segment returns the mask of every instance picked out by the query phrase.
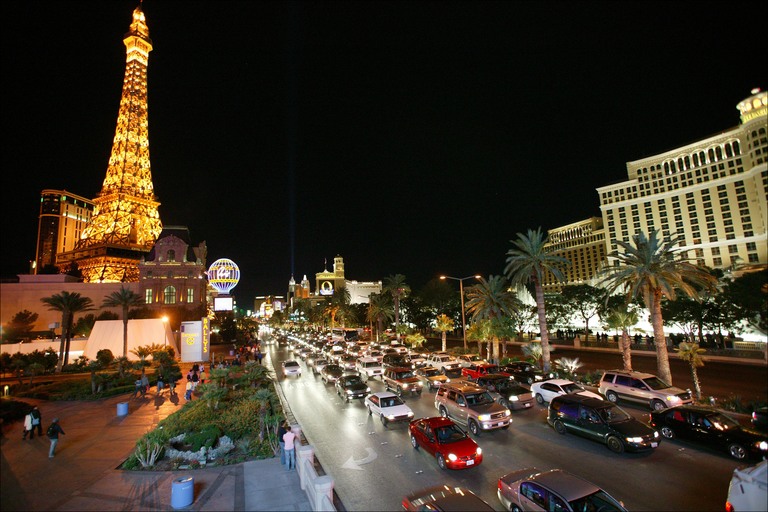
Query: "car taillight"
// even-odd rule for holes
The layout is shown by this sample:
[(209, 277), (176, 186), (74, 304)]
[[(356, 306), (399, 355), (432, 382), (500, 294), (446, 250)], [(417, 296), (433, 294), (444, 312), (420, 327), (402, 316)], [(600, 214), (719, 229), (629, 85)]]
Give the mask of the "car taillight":
[(730, 502), (726, 501), (725, 506), (725, 511), (728, 512), (735, 512), (735, 510), (733, 506)]

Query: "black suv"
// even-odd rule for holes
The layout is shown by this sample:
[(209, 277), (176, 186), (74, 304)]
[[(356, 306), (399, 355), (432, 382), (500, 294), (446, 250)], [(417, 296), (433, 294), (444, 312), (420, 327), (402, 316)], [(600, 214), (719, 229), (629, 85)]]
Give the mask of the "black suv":
[(394, 353), (389, 353), (383, 356), (382, 361), (382, 365), (385, 369), (390, 367), (407, 368), (414, 369), (415, 365), (411, 361), (409, 356), (400, 354), (393, 352)]
[(557, 375), (553, 372), (546, 373), (531, 363), (523, 361), (510, 361), (505, 365), (501, 366), (498, 371), (511, 374), (516, 381), (531, 384), (538, 381), (549, 380)]
[(550, 403), (548, 409), (547, 421), (558, 433), (563, 434), (570, 432), (606, 444), (608, 448), (617, 453), (625, 451), (641, 451), (654, 449), (658, 447), (661, 438), (657, 431), (645, 424), (635, 419), (622, 409), (613, 403), (594, 398), (577, 395), (560, 395), (553, 398)]

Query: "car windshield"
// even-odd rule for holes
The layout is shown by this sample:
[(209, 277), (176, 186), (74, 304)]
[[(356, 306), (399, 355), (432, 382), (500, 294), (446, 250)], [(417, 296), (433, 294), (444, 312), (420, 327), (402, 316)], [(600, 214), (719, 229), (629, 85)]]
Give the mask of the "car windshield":
[[(713, 413), (715, 414), (708, 415), (702, 419), (703, 425), (709, 427), (713, 427), (718, 430), (724, 431), (730, 429), (735, 428), (741, 426), (738, 422), (730, 417), (723, 414), (717, 413)], [(706, 422), (710, 422), (708, 426)]]
[(660, 390), (672, 387), (657, 377), (650, 377), (642, 380), (650, 389), (655, 390)]
[(292, 367), (299, 366), (299, 364), (297, 362), (293, 361), (289, 361), (284, 363), (285, 367)]
[(401, 372), (397, 374), (397, 378), (400, 379), (404, 379), (413, 377), (414, 375), (413, 373), (409, 371), (410, 372)]
[(451, 443), (463, 440), (467, 437), (466, 433), (464, 432), (455, 425), (450, 425), (442, 427), (436, 428), (435, 431), (437, 438), (438, 442), (442, 444)]
[(438, 370), (434, 369), (430, 369), (428, 370), (424, 370), (423, 374), (427, 377), (437, 376), (441, 374), (440, 373)]
[(400, 398), (396, 396), (390, 397), (385, 397), (381, 399), (381, 407), (383, 408), (390, 407), (394, 407), (399, 405), (403, 405), (405, 403)]
[(342, 369), (339, 365), (331, 364), (332, 365), (327, 365), (324, 369), (325, 372), (330, 373), (335, 373), (333, 372), (342, 373), (343, 371), (343, 367)]
[(480, 405), (494, 402), (491, 396), (488, 392), (484, 392), (480, 393), (468, 394), (466, 396), (466, 400), (468, 405)]
[(345, 382), (346, 385), (353, 385), (362, 384), (362, 379), (358, 376), (348, 376), (350, 377), (346, 377)]
[(572, 501), (571, 500), (570, 504), (574, 512), (590, 512), (595, 511), (608, 512), (617, 511), (621, 512), (626, 510), (623, 506), (614, 499), (603, 490), (600, 490), (592, 494)]
[(603, 421), (609, 424), (622, 422), (627, 421), (632, 418), (627, 412), (620, 408), (616, 406), (599, 409), (598, 408), (598, 412)]
[(584, 388), (575, 383), (569, 383), (571, 384), (566, 384), (561, 386), (564, 392), (571, 394), (577, 393), (581, 391), (584, 391)]

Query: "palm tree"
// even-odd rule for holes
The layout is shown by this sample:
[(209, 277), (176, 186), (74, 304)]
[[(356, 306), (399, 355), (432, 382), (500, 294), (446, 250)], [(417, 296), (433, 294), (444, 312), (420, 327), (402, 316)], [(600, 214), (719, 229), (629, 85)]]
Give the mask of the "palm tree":
[(547, 239), (538, 227), (536, 231), (528, 230), (527, 235), (517, 233), (517, 240), (511, 241), (515, 247), (509, 250), (507, 254), (505, 273), (509, 278), (512, 286), (532, 284), (534, 291), (541, 335), (542, 357), (545, 372), (550, 370), (550, 350), (543, 289), (542, 285), (547, 271), (558, 281), (565, 280), (560, 268), (571, 263), (565, 258), (548, 253), (545, 249)]
[(369, 297), (369, 303), (366, 315), (366, 319), (370, 322), (372, 331), (374, 322), (376, 323), (376, 341), (379, 342), (379, 333), (383, 328), (383, 324), (386, 320), (388, 322), (393, 320), (394, 316), (394, 309), (389, 300), (389, 296), (384, 294), (371, 294)]
[[(482, 357), (483, 353), (483, 349), (482, 347), (483, 341), (490, 339), (492, 329), (490, 320), (485, 320), (481, 319), (472, 323), (467, 329), (466, 334), (468, 340), (477, 342), (478, 346), (478, 354)], [(490, 355), (488, 352), (485, 357), (490, 360)]]
[(617, 260), (616, 265), (605, 269), (606, 276), (602, 281), (609, 293), (619, 289), (625, 290), (629, 299), (634, 299), (641, 295), (651, 317), (657, 354), (657, 366), (660, 379), (672, 385), (672, 377), (670, 368), (661, 307), (662, 299), (675, 300), (679, 290), (690, 297), (697, 299), (702, 291), (714, 289), (717, 279), (705, 269), (689, 262), (685, 252), (674, 249), (684, 238), (680, 235), (658, 240), (657, 231), (653, 231), (648, 238), (642, 231), (633, 236), (632, 243), (616, 240), (623, 252), (614, 251), (611, 256)]
[(631, 309), (612, 309), (605, 318), (605, 322), (608, 328), (621, 330), (621, 336), (620, 349), (622, 354), (623, 364), (623, 369), (627, 371), (632, 371), (631, 354), (631, 341), (628, 330), (631, 327), (637, 324), (639, 319), (637, 313)]
[(455, 330), (455, 325), (453, 319), (444, 314), (441, 314), (436, 317), (436, 322), (434, 330), (441, 333), (442, 343), (442, 350), (444, 353), (447, 349), (447, 345), (446, 332)]
[(58, 364), (56, 372), (60, 372), (68, 362), (69, 349), (72, 323), (73, 323), (74, 314), (84, 311), (89, 311), (94, 309), (92, 299), (88, 297), (83, 297), (80, 293), (63, 291), (61, 293), (39, 299), (47, 305), (49, 310), (61, 312), (62, 316), (61, 326), (62, 330)]
[(699, 347), (699, 343), (692, 343), (682, 342), (674, 349), (677, 351), (680, 358), (688, 362), (690, 366), (691, 374), (697, 398), (697, 401), (701, 401), (701, 389), (700, 382), (698, 377), (697, 368), (704, 366), (704, 362), (701, 356), (706, 350)]
[(479, 283), (466, 289), (466, 310), (472, 316), (473, 320), (488, 320), (490, 324), (490, 334), (493, 344), (493, 358), (499, 361), (499, 338), (505, 334), (508, 322), (503, 321), (511, 315), (515, 304), (514, 300), (515, 296), (509, 290), (503, 277), (490, 275), (488, 279), (478, 278)]
[(120, 291), (116, 291), (105, 297), (102, 303), (102, 307), (119, 307), (122, 309), (123, 331), (123, 356), (127, 356), (128, 350), (128, 316), (130, 308), (144, 305), (145, 301), (140, 295), (121, 285)]
[(138, 346), (130, 351), (133, 354), (140, 358), (139, 359), (135, 366), (141, 369), (142, 375), (142, 379), (146, 372), (146, 367), (149, 363), (145, 360), (154, 353), (156, 349), (155, 345), (150, 345), (148, 346)]
[(384, 283), (383, 290), (392, 296), (394, 304), (395, 322), (395, 329), (398, 343), (400, 339), (399, 318), (399, 311), (400, 299), (408, 295), (411, 291), (410, 287), (405, 281), (405, 276), (400, 274), (391, 275), (384, 279)]

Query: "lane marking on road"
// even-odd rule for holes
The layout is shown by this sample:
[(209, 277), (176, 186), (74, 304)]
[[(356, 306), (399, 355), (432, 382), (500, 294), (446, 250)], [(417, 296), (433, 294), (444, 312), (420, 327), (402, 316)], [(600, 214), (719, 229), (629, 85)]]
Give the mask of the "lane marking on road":
[(354, 456), (350, 456), (350, 457), (341, 467), (343, 468), (357, 470), (364, 470), (360, 466), (373, 462), (377, 458), (377, 454), (372, 448), (368, 447), (366, 450), (368, 454), (365, 458), (359, 460), (355, 460)]

